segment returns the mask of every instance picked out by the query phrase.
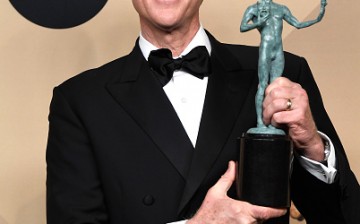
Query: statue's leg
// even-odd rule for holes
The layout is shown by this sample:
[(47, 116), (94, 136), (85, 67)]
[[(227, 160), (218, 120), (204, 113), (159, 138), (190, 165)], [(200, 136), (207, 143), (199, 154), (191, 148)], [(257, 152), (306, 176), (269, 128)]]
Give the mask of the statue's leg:
[(262, 111), (263, 113), (262, 104), (264, 97), (263, 88), (261, 88), (259, 87), (256, 94), (255, 102), (256, 106), (257, 120), (257, 126), (258, 128), (262, 128), (265, 127), (263, 120)]
[(270, 62), (270, 58), (267, 51), (260, 48), (259, 61), (258, 68), (259, 84), (255, 99), (256, 110), (257, 116), (257, 126), (258, 128), (262, 128), (266, 127), (263, 121), (263, 114), (262, 116), (263, 110), (263, 103), (265, 92), (266, 87), (267, 87), (269, 82)]
[(270, 80), (270, 82), (272, 82), (277, 78), (281, 76), (282, 76), (284, 70), (285, 62), (284, 55), (282, 49), (277, 52), (275, 57), (271, 63)]

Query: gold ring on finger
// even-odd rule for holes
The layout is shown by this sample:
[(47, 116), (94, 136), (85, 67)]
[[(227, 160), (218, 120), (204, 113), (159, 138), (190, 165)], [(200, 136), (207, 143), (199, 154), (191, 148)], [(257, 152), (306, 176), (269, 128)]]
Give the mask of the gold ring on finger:
[(287, 111), (291, 110), (292, 106), (292, 102), (291, 99), (287, 99), (286, 108)]

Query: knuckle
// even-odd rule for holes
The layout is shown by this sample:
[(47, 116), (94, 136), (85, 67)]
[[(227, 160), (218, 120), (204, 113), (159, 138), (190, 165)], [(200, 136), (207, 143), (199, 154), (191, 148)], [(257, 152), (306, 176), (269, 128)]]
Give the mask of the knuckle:
[(261, 219), (265, 220), (270, 218), (269, 213), (267, 210), (268, 209), (259, 209), (257, 212), (256, 217), (257, 219)]
[(256, 218), (263, 220), (267, 220), (274, 217), (279, 216), (281, 216), (284, 212), (281, 210), (276, 210), (266, 208), (259, 210), (258, 215), (258, 217)]
[(278, 89), (280, 88), (276, 88), (272, 89), (270, 93), (269, 92), (270, 97), (275, 98), (275, 99), (279, 97), (281, 93), (282, 92)]
[(277, 80), (279, 84), (279, 85), (283, 86), (284, 85), (288, 85), (290, 82), (290, 80), (284, 77), (280, 77), (278, 78), (277, 79)]
[(303, 89), (301, 85), (299, 83), (295, 83), (294, 86), (295, 88), (299, 89)]
[(280, 84), (284, 83), (286, 80), (286, 78), (281, 76), (281, 77), (276, 78), (274, 81)]
[(301, 88), (299, 89), (298, 90), (298, 95), (302, 98), (307, 100), (308, 98), (308, 96), (306, 90), (302, 88)]

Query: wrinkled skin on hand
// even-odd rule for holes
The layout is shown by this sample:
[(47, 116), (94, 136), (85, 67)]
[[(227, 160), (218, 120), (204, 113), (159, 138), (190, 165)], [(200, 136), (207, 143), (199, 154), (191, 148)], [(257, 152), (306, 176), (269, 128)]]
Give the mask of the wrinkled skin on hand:
[[(265, 124), (288, 129), (289, 135), (299, 153), (311, 159), (318, 161), (322, 161), (324, 158), (324, 144), (318, 132), (310, 109), (308, 96), (305, 90), (299, 84), (295, 83), (284, 77), (281, 77), (274, 80), (267, 88), (265, 92), (265, 98), (263, 104), (263, 119)], [(288, 99), (290, 99), (292, 103), (291, 109), (287, 110)]]
[(189, 224), (206, 224), (210, 223), (219, 224), (251, 224), (260, 223), (271, 218), (279, 217), (286, 214), (286, 209), (278, 209), (253, 205), (249, 203), (232, 199), (227, 196), (227, 192), (235, 180), (235, 172), (236, 174), (235, 162), (231, 161), (226, 172), (211, 189), (210, 188), (201, 206), (195, 216), (186, 223)]

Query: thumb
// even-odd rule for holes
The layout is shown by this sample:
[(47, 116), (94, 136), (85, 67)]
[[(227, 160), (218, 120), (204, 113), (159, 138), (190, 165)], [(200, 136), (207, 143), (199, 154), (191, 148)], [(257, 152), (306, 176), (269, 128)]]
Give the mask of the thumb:
[(233, 183), (235, 179), (236, 171), (236, 166), (234, 161), (230, 161), (228, 165), (228, 169), (227, 170), (221, 177), (213, 187), (213, 190), (220, 194), (225, 195), (223, 194), (227, 195), (227, 191), (229, 190)]

